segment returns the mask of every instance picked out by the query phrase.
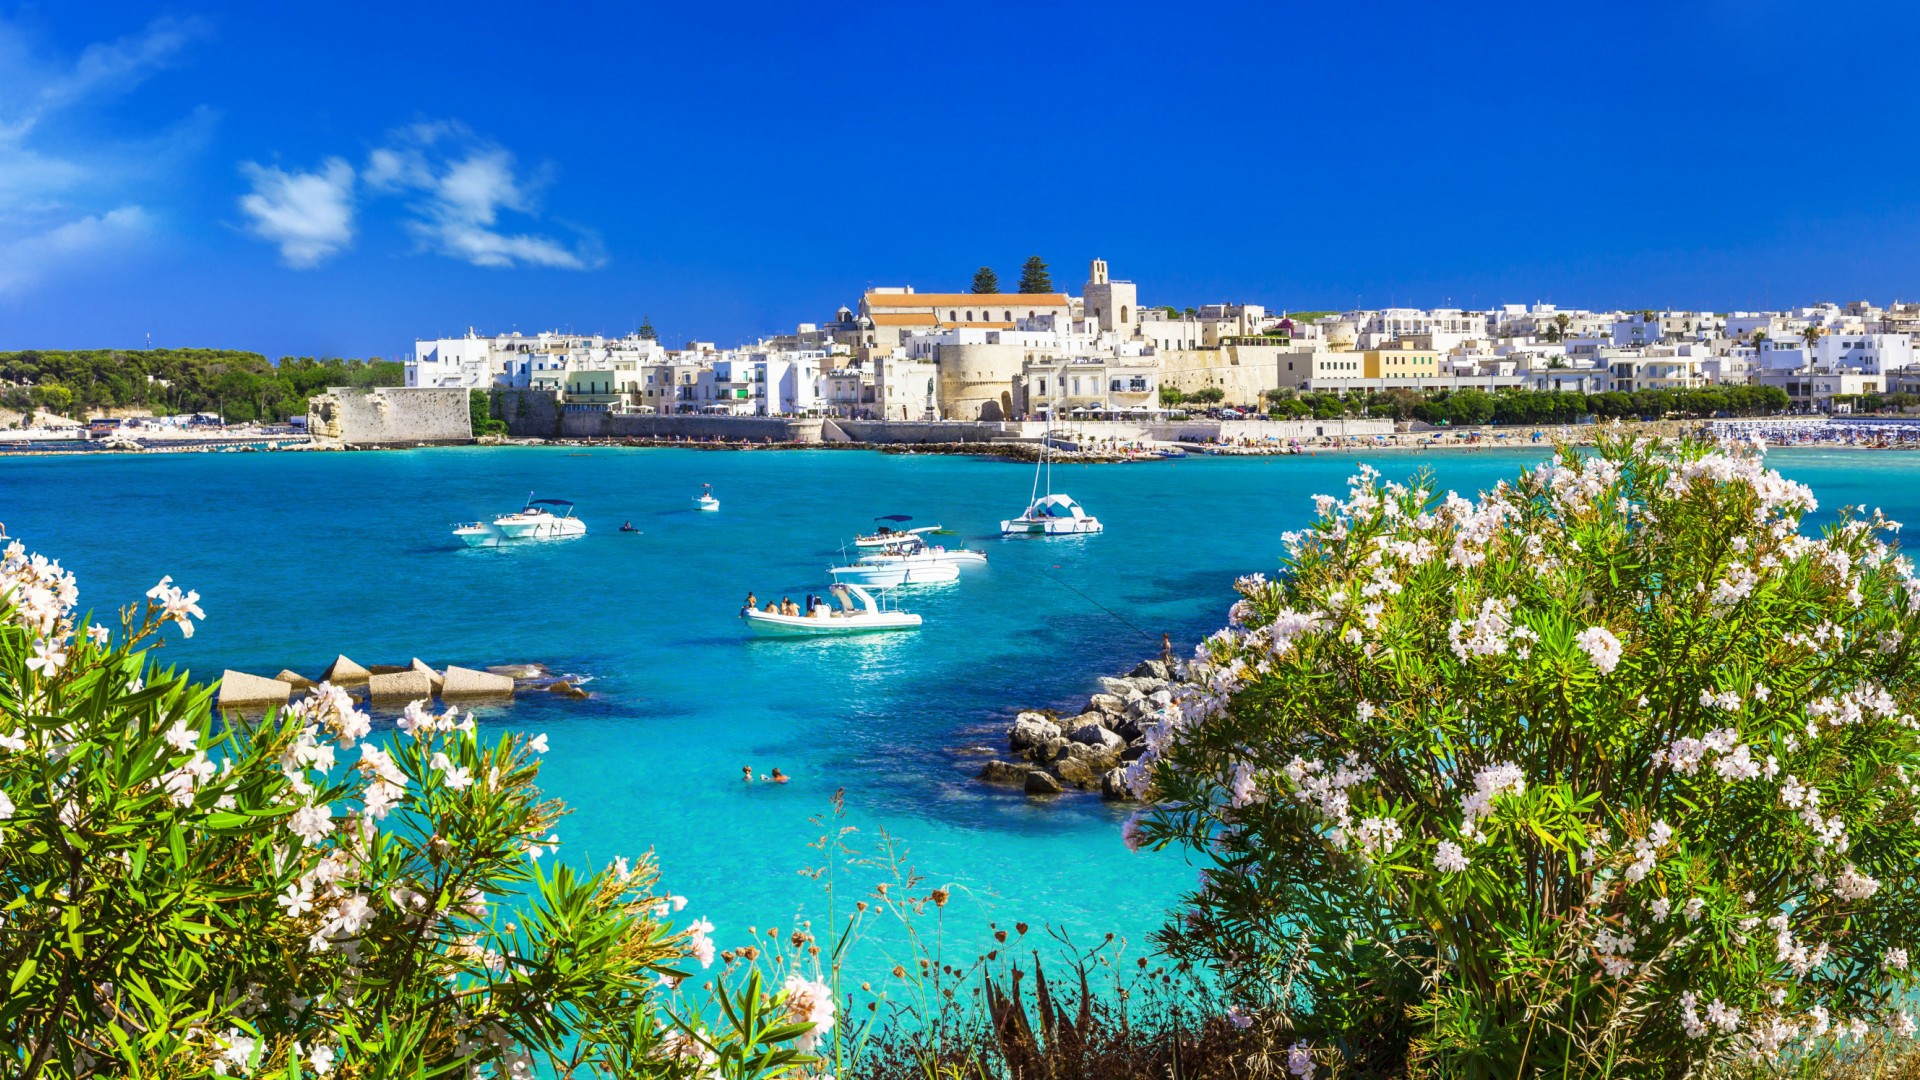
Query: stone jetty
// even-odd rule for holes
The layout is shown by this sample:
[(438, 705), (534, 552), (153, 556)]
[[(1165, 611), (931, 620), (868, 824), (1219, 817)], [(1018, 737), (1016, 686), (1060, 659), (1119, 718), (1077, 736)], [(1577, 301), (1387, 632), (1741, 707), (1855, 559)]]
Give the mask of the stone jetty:
[(528, 689), (544, 690), (581, 701), (592, 695), (566, 679), (553, 679), (544, 664), (503, 664), (482, 670), (449, 665), (442, 672), (415, 656), (405, 665), (361, 665), (343, 654), (336, 657), (316, 681), (287, 668), (272, 678), (231, 670), (223, 672), (219, 697), (222, 707), (250, 709), (287, 705), (294, 694), (310, 692), (324, 681), (385, 705), (436, 697), (445, 701), (514, 696), (524, 682)]
[(1126, 677), (1102, 677), (1102, 692), (1091, 696), (1079, 713), (1062, 719), (1054, 710), (1021, 711), (1006, 732), (1011, 760), (989, 760), (977, 776), (984, 782), (1020, 787), (1029, 795), (1051, 795), (1071, 790), (1098, 791), (1108, 800), (1132, 799), (1123, 779), (1125, 765), (1145, 754), (1144, 734), (1156, 712), (1181, 697), (1184, 690), (1185, 663), (1148, 660), (1135, 667)]

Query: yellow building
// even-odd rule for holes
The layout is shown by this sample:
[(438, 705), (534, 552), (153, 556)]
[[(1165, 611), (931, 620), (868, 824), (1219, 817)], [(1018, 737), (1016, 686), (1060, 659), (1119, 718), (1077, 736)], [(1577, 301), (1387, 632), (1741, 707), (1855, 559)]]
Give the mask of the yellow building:
[(1397, 379), (1436, 378), (1439, 374), (1439, 355), (1437, 351), (1401, 348), (1370, 350), (1363, 353), (1363, 377), (1369, 379)]

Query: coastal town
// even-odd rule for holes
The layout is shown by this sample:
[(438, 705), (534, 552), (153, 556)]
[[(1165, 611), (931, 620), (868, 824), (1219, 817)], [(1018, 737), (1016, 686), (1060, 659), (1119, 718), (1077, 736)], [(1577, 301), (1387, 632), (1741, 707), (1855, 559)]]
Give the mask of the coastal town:
[[(874, 287), (824, 321), (726, 349), (698, 340), (670, 350), (648, 328), (620, 337), (550, 333), (418, 339), (405, 363), (407, 387), (520, 389), (550, 392), (570, 411), (755, 416), (813, 416), (906, 421), (992, 421), (1069, 416), (1141, 417), (1197, 408), (1292, 415), (1285, 402), (1328, 393), (1346, 400), (1396, 392), (1425, 395), (1469, 389), (1607, 394), (1745, 386), (1777, 388), (1787, 398), (1781, 411), (1843, 414), (1920, 401), (1913, 341), (1920, 332), (1920, 303), (1821, 303), (1779, 311), (1598, 311), (1511, 303), (1487, 310), (1397, 308), (1291, 313), (1254, 303), (1225, 302), (1181, 309), (1141, 303), (1136, 283), (1111, 277), (1107, 262), (1093, 258), (1078, 296), (1056, 290), (1036, 258), (1017, 291), (919, 292), (912, 286)], [(998, 285), (989, 273), (975, 287)]]
[[(922, 292), (909, 285), (872, 287), (822, 321), (724, 348), (712, 340), (667, 347), (649, 322), (620, 337), (551, 332), (418, 337), (396, 360), (268, 362), (257, 354), (220, 354), (198, 396), (142, 368), (147, 353), (93, 350), (88, 362), (48, 373), (22, 360), (37, 352), (0, 355), (10, 413), (0, 416), (0, 451), (401, 447), (542, 440), (716, 445), (939, 445), (968, 452), (1032, 453), (1043, 441), (1092, 460), (1134, 460), (1171, 449), (1295, 452), (1364, 441), (1400, 447), (1562, 437), (1596, 419), (1749, 428), (1776, 440), (1896, 446), (1920, 445), (1920, 303), (1822, 302), (1778, 311), (1595, 310), (1509, 303), (1480, 311), (1452, 307), (1296, 311), (1242, 301), (1183, 307), (1142, 302), (1139, 287), (1095, 257), (1076, 295), (1056, 288), (1038, 256), (1022, 267), (1016, 291), (1002, 291), (997, 273), (983, 266), (966, 292)], [(259, 372), (230, 371), (229, 355), (247, 356)], [(263, 379), (298, 384), (271, 396)]]

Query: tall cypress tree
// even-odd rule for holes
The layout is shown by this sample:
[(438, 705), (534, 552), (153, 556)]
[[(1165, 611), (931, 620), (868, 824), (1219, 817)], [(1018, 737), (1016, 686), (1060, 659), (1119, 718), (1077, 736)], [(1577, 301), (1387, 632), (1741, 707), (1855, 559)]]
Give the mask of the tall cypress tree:
[(1037, 255), (1028, 258), (1023, 265), (1021, 279), (1019, 285), (1019, 292), (1025, 294), (1051, 293), (1053, 289), (1047, 264)]
[(990, 267), (982, 266), (975, 273), (972, 284), (971, 292), (977, 294), (996, 294), (1000, 292), (997, 275)]

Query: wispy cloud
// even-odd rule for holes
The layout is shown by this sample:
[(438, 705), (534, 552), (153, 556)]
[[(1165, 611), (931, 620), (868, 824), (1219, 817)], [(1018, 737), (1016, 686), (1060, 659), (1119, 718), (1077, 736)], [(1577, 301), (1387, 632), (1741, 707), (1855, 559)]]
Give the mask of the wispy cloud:
[(528, 265), (584, 270), (604, 265), (604, 258), (591, 238), (580, 238), (572, 246), (542, 235), (510, 232), (500, 226), (503, 210), (530, 217), (538, 213), (538, 194), (552, 179), (545, 169), (520, 176), (514, 154), (490, 141), (480, 138), (455, 122), (415, 124), (392, 134), (387, 145), (373, 151), (363, 177), (370, 189), (410, 196), (414, 216), (403, 223), (424, 249), (480, 266), (501, 267)]
[(151, 215), (139, 206), (126, 206), (98, 215), (91, 215), (0, 244), (0, 296), (4, 296), (36, 281), (47, 268), (54, 265), (94, 259), (103, 254), (124, 250), (127, 245), (143, 238), (152, 228)]
[(293, 268), (313, 267), (350, 244), (354, 234), (354, 169), (343, 158), (328, 158), (317, 172), (293, 173), (247, 161), (240, 168), (252, 180), (253, 192), (239, 199), (242, 211), (250, 218), (248, 230), (278, 246), (284, 261)]
[(124, 252), (127, 243), (155, 229), (156, 215), (132, 200), (137, 184), (204, 141), (213, 114), (202, 108), (170, 128), (132, 142), (104, 142), (70, 137), (72, 114), (134, 89), (152, 74), (179, 60), (191, 45), (210, 31), (204, 20), (162, 18), (140, 32), (89, 46), (71, 61), (63, 61), (13, 23), (0, 18), (0, 261), (0, 293), (16, 292), (60, 266), (98, 258), (107, 251)]

